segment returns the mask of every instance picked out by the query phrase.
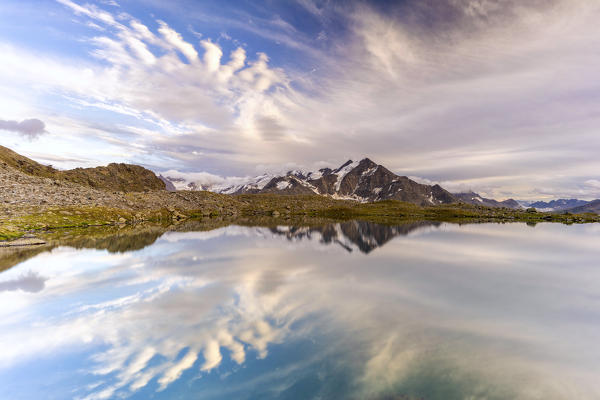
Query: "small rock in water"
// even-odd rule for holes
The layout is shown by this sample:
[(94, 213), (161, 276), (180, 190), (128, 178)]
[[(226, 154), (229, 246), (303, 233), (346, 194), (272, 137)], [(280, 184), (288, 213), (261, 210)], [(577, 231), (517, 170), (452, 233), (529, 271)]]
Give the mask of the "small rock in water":
[(5, 242), (0, 242), (0, 247), (15, 247), (22, 246), (41, 245), (46, 244), (46, 242), (40, 239), (36, 238), (22, 238), (24, 237), (11, 241)]

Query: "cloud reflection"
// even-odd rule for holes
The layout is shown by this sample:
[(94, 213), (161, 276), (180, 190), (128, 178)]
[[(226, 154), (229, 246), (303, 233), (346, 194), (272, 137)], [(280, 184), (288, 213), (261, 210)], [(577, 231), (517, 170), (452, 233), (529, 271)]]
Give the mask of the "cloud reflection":
[[(22, 292), (2, 292), (0, 301), (7, 305), (0, 315), (0, 342), (6, 350), (0, 353), (0, 369), (20, 372), (22, 382), (31, 364), (77, 350), (87, 354), (90, 363), (73, 366), (72, 374), (80, 374), (87, 385), (61, 386), (63, 396), (71, 389), (79, 399), (171, 397), (240, 398), (384, 398), (402, 396), (433, 399), (540, 399), (595, 398), (600, 392), (600, 386), (593, 375), (599, 354), (595, 343), (599, 330), (600, 303), (597, 288), (600, 281), (595, 246), (599, 232), (588, 226), (541, 225), (533, 229), (522, 224), (457, 226), (447, 224), (390, 242), (377, 228), (399, 233), (401, 229), (354, 225), (308, 229), (231, 227), (209, 232), (168, 233), (143, 250), (107, 256), (106, 251), (66, 249), (39, 256), (3, 274), (7, 281), (25, 271), (47, 275), (46, 290), (25, 296)], [(341, 239), (330, 232), (369, 232), (351, 244), (374, 243), (364, 238), (377, 237), (387, 244), (366, 257), (338, 246), (322, 246), (325, 237)]]

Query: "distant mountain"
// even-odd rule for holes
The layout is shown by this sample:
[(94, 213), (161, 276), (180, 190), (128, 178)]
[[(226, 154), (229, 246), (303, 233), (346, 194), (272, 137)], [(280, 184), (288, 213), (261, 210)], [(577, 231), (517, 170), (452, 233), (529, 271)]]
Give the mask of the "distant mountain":
[(171, 176), (165, 172), (166, 176), (162, 176), (165, 181), (170, 183), (177, 190), (209, 191), (222, 194), (249, 193), (253, 193), (258, 192), (276, 176), (266, 174), (251, 178), (235, 178), (219, 183), (206, 184), (187, 179), (180, 176)]
[(523, 208), (521, 204), (516, 200), (511, 198), (500, 202), (502, 204), (506, 207), (513, 209), (518, 209)]
[(92, 168), (78, 168), (70, 170), (58, 170), (50, 166), (45, 166), (19, 154), (5, 147), (0, 146), (0, 163), (8, 167), (13, 168), (28, 175), (57, 180), (67, 181), (95, 188), (102, 189), (132, 192), (140, 192), (146, 190), (165, 190), (165, 183), (151, 171), (141, 166), (121, 163), (112, 163), (107, 166), (103, 166)]
[(588, 201), (576, 199), (559, 199), (557, 200), (553, 200), (549, 202), (539, 201), (529, 204), (529, 207), (533, 207), (540, 211), (559, 211), (566, 210), (578, 207), (584, 206), (589, 203)]
[(564, 211), (568, 211), (572, 213), (595, 213), (600, 214), (600, 199), (597, 199), (590, 202), (586, 202), (586, 204), (566, 210)]
[(513, 199), (508, 199), (503, 201), (499, 201), (483, 197), (478, 194), (474, 192), (465, 192), (463, 193), (453, 193), (452, 195), (460, 201), (464, 203), (483, 206), (490, 207), (498, 208), (503, 207), (514, 209), (519, 209), (523, 207), (515, 200)]
[(180, 182), (176, 179), (167, 177), (176, 187), (197, 190), (207, 190), (227, 194), (268, 193), (285, 194), (289, 195), (310, 194), (326, 195), (335, 198), (362, 201), (375, 201), (393, 199), (421, 205), (429, 205), (453, 203), (457, 201), (453, 195), (438, 185), (427, 185), (418, 183), (405, 176), (396, 175), (381, 165), (375, 163), (366, 158), (357, 162), (350, 160), (335, 169), (324, 168), (315, 172), (291, 171), (283, 175), (264, 175), (232, 185), (199, 185), (192, 182)]

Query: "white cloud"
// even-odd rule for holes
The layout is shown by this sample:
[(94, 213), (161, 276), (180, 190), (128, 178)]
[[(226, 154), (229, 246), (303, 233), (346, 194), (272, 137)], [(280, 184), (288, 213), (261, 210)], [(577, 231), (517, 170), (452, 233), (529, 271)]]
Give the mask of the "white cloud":
[(197, 355), (195, 351), (190, 350), (181, 360), (171, 367), (159, 378), (158, 382), (160, 386), (160, 389), (164, 389), (171, 383), (178, 379), (184, 371), (192, 367), (197, 359)]
[[(206, 67), (208, 71), (213, 73), (217, 71), (221, 66), (221, 58), (223, 53), (219, 46), (207, 40), (204, 40), (200, 42), (205, 51), (203, 59)], [(244, 65), (242, 64), (240, 68)]]
[(156, 354), (156, 350), (152, 347), (147, 347), (140, 352), (128, 366), (124, 369), (123, 374), (129, 376), (137, 374), (146, 367), (148, 363)]
[(600, 189), (600, 180), (595, 179), (591, 179), (586, 181), (585, 182), (586, 185), (591, 187), (595, 189)]
[[(230, 60), (227, 64), (220, 66), (220, 71), (219, 78), (223, 81), (227, 81), (232, 77), (234, 73), (238, 71), (245, 66), (246, 60), (246, 53), (244, 49), (239, 46), (236, 50), (232, 51), (230, 56)], [(219, 54), (219, 60), (221, 55)]]
[(116, 7), (120, 7), (116, 0), (100, 0), (102, 4), (104, 4)]
[(214, 340), (212, 340), (207, 343), (205, 348), (203, 352), (204, 363), (200, 369), (204, 371), (208, 371), (214, 368), (220, 364), (222, 360), (222, 356), (220, 350), (220, 346), (218, 342)]
[(160, 26), (158, 30), (161, 33), (168, 43), (183, 53), (190, 62), (195, 62), (198, 58), (198, 54), (193, 45), (185, 41), (179, 33), (172, 29), (163, 21), (158, 20)]
[(77, 14), (81, 14), (97, 20), (112, 26), (119, 26), (119, 23), (114, 19), (113, 15), (108, 12), (104, 11), (93, 5), (88, 5), (82, 6), (70, 0), (56, 0), (57, 2), (62, 4), (70, 8)]
[(156, 63), (156, 57), (149, 51), (147, 46), (140, 40), (130, 35), (123, 35), (123, 39), (129, 47), (137, 56), (140, 59), (147, 65), (152, 65)]

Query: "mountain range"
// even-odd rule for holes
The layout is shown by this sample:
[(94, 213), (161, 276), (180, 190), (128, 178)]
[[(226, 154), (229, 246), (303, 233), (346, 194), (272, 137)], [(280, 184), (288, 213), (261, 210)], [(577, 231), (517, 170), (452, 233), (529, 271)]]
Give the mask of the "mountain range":
[(308, 172), (293, 170), (281, 175), (263, 175), (232, 185), (202, 185), (192, 182), (187, 182), (181, 178), (161, 177), (167, 182), (179, 189), (206, 190), (226, 194), (271, 193), (288, 195), (311, 194), (325, 195), (338, 199), (346, 199), (367, 202), (393, 199), (423, 206), (456, 203), (460, 202), (491, 207), (522, 208), (515, 200), (510, 199), (502, 202), (484, 198), (475, 193), (463, 193), (453, 194), (438, 185), (421, 184), (405, 176), (397, 175), (381, 165), (377, 164), (368, 158), (357, 161), (349, 160), (336, 169), (324, 168), (314, 172)]
[(421, 184), (405, 176), (397, 175), (381, 165), (377, 164), (368, 158), (357, 161), (349, 160), (336, 169), (324, 168), (314, 172), (294, 170), (278, 175), (265, 174), (251, 178), (239, 179), (234, 183), (201, 184), (179, 177), (159, 176), (165, 183), (168, 190), (204, 190), (224, 194), (246, 194), (267, 193), (288, 195), (315, 194), (323, 195), (338, 199), (345, 199), (363, 202), (381, 201), (391, 199), (426, 206), (441, 204), (464, 203), (486, 207), (520, 209), (531, 207), (544, 212), (570, 211), (575, 212), (600, 212), (600, 200), (590, 201), (575, 199), (560, 199), (547, 202), (542, 201), (530, 202), (511, 199), (500, 201), (482, 196), (472, 191), (466, 192), (452, 193), (437, 184), (433, 185)]
[(527, 206), (535, 208), (539, 211), (562, 211), (572, 209), (578, 207), (584, 206), (591, 202), (577, 199), (558, 199), (547, 202), (541, 201), (530, 203)]

